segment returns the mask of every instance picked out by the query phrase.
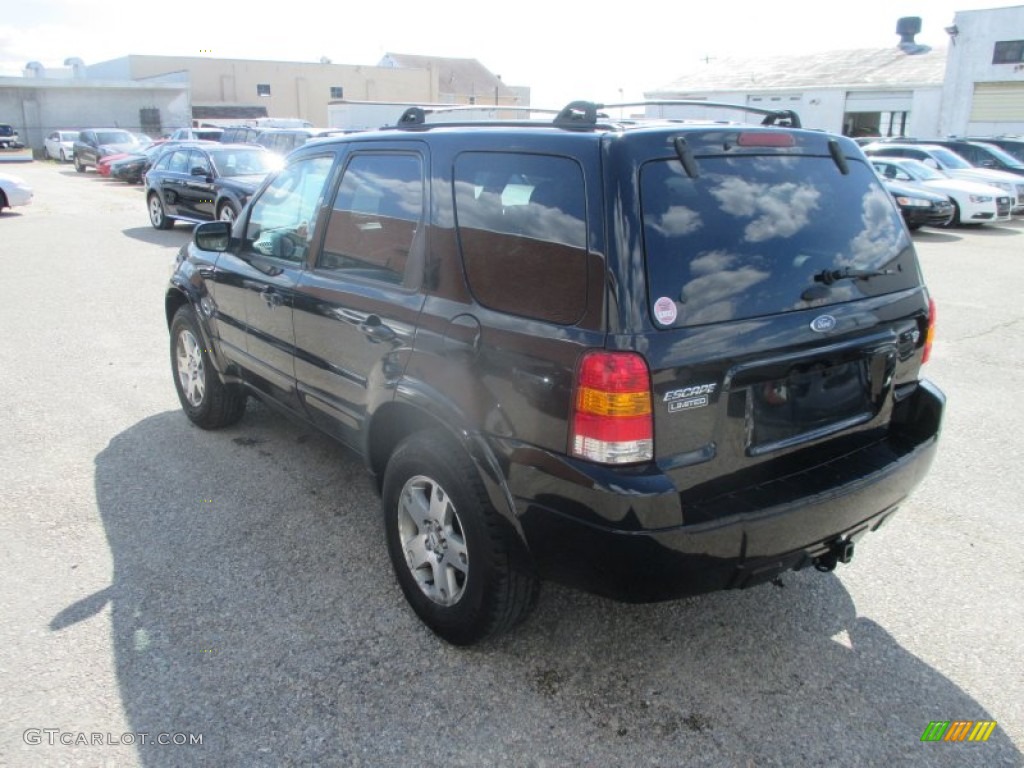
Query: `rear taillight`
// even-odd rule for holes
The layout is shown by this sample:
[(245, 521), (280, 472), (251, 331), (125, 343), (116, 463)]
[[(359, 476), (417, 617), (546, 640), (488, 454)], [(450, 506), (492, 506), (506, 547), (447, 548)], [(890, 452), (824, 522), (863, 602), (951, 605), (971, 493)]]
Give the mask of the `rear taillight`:
[(639, 353), (592, 351), (584, 354), (579, 363), (573, 401), (572, 430), (570, 438), (570, 451), (574, 456), (605, 464), (622, 464), (646, 461), (653, 458), (653, 430), (650, 374), (645, 360)]
[(928, 320), (923, 350), (922, 360), (922, 364), (927, 363), (930, 358), (934, 339), (936, 319), (936, 306), (934, 300), (929, 298)]

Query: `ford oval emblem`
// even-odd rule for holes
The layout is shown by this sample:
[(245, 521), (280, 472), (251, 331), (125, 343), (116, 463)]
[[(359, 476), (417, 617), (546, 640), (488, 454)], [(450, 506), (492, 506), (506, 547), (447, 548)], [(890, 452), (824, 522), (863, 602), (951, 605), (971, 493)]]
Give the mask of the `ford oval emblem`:
[(830, 315), (822, 315), (815, 318), (810, 324), (810, 328), (814, 331), (820, 333), (825, 333), (834, 330), (837, 325), (836, 319)]

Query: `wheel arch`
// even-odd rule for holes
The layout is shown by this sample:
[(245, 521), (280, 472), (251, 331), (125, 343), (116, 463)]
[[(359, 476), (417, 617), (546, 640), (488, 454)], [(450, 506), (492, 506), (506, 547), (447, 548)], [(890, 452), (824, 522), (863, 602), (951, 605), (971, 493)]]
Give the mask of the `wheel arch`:
[(210, 350), (209, 355), (217, 376), (224, 383), (236, 383), (240, 380), (236, 376), (228, 375), (229, 367), (223, 355), (219, 344), (212, 334), (201, 308), (197, 292), (189, 283), (187, 289), (182, 282), (175, 277), (165, 296), (165, 315), (167, 326), (169, 331), (176, 313), (184, 306), (190, 306), (195, 314), (200, 332), (203, 337), (202, 342), (206, 348)]
[(496, 454), (482, 434), (471, 426), (469, 421), (443, 394), (424, 385), (403, 380), (399, 388), (399, 397), (383, 404), (372, 414), (365, 432), (364, 455), (375, 482), (378, 493), (382, 490), (384, 472), (389, 458), (401, 441), (414, 433), (425, 430), (437, 430), (443, 432), (465, 451), (475, 466), (492, 505), (512, 527), (523, 546), (528, 548), (526, 538), (515, 512), (514, 502)]

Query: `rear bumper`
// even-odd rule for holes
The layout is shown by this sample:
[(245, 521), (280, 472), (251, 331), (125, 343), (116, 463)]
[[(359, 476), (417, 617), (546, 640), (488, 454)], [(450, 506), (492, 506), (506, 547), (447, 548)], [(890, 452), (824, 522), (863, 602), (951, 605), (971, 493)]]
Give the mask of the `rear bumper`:
[[(530, 465), (517, 465), (514, 451), (510, 468), (510, 483), (523, 532), (542, 576), (616, 599), (634, 602), (654, 601), (762, 583), (785, 571), (806, 567), (828, 552), (839, 539), (855, 541), (882, 525), (927, 473), (935, 453), (945, 400), (940, 390), (922, 381), (903, 410), (907, 423), (898, 425), (900, 448), (885, 466), (823, 490), (820, 483), (798, 500), (734, 514), (699, 524), (652, 528), (639, 525), (642, 520), (657, 521), (671, 505), (679, 506), (679, 494), (666, 477), (643, 473), (613, 476), (599, 468), (587, 469), (564, 458), (530, 451)], [(625, 510), (619, 522), (609, 524), (609, 509)], [(593, 511), (604, 503), (601, 516)], [(591, 499), (591, 509), (582, 502)]]

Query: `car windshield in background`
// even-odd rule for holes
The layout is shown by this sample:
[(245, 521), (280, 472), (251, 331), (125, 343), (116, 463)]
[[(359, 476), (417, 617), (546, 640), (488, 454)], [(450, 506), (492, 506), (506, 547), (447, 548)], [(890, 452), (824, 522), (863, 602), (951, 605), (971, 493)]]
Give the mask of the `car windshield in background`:
[(98, 142), (101, 145), (126, 144), (135, 144), (139, 142), (134, 135), (126, 131), (105, 131), (96, 133)]
[(76, 131), (72, 132), (63, 131), (59, 133), (59, 140), (66, 142), (71, 141), (71, 142), (79, 140), (79, 132)]
[(261, 149), (237, 148), (239, 149), (220, 149), (211, 151), (210, 156), (220, 176), (227, 177), (262, 174), (266, 174), (280, 167), (280, 161), (273, 154)]
[(944, 167), (955, 169), (969, 169), (974, 167), (961, 156), (950, 150), (943, 148), (936, 148), (930, 151), (939, 161)]
[(1024, 164), (1015, 157), (1006, 151), (995, 145), (982, 142), (978, 144), (984, 147), (986, 151), (995, 157), (1008, 167), (1017, 168), (1024, 168)]
[[(643, 166), (641, 173), (641, 202), (650, 305), (668, 297), (679, 307), (675, 326), (689, 326), (755, 317), (844, 302), (912, 287), (920, 283), (909, 238), (897, 210), (871, 168), (860, 162), (849, 162), (850, 175), (841, 175), (831, 158), (786, 156), (750, 156), (733, 158), (708, 157), (698, 159), (699, 177), (690, 179), (679, 160), (654, 161)], [(847, 269), (864, 277), (834, 281), (826, 277)]]

